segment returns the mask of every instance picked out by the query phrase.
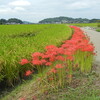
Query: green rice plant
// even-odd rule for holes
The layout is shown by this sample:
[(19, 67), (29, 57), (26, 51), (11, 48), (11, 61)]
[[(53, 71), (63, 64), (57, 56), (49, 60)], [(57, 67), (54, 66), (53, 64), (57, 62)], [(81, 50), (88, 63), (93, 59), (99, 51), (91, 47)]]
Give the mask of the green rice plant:
[[(26, 58), (30, 60), (31, 59), (30, 56), (33, 52), (40, 51), (38, 52), (42, 52), (46, 51), (44, 49), (46, 45), (50, 45), (53, 44), (57, 46), (59, 46), (63, 40), (64, 41), (67, 37), (67, 40), (71, 35), (71, 29), (67, 26), (63, 24), (44, 24), (38, 25), (39, 24), (35, 25), (0, 25), (0, 59), (2, 59), (2, 64), (0, 64), (0, 73), (1, 81), (5, 78), (7, 83), (11, 84), (16, 81), (18, 80), (19, 82), (20, 78), (20, 72), (21, 74), (26, 70), (22, 71), (21, 72), (21, 68), (25, 67), (25, 66), (21, 66), (19, 65), (20, 59), (22, 59)], [(30, 66), (28, 67), (26, 66), (27, 67), (26, 69), (30, 68)]]

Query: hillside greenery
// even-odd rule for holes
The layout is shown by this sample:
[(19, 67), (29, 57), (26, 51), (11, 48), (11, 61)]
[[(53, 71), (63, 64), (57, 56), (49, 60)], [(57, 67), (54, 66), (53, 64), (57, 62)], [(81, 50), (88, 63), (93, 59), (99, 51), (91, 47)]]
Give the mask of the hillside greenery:
[(47, 18), (40, 21), (38, 22), (41, 23), (95, 23), (100, 22), (100, 19), (90, 19), (92, 20), (85, 18), (78, 18), (64, 17), (56, 17), (54, 18)]
[(1, 25), (4, 24), (23, 24), (23, 21), (19, 19), (15, 18), (11, 18), (7, 20), (5, 19), (0, 19), (0, 23)]

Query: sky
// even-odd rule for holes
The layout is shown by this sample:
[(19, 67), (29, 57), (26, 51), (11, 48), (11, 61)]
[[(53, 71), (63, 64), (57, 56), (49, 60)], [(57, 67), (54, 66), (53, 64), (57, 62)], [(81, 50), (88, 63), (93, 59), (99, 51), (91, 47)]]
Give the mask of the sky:
[(50, 18), (62, 16), (69, 17), (78, 18), (82, 17), (80, 18), (90, 18), (88, 19), (96, 18), (100, 19), (100, 0), (0, 0), (0, 19), (3, 18), (7, 19), (12, 18), (18, 18), (24, 21), (37, 22), (45, 18)]

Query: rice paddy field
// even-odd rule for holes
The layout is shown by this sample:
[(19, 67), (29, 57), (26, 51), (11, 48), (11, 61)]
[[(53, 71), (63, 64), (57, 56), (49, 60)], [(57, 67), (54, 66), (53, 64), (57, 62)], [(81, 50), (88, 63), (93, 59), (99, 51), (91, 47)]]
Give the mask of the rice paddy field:
[(4, 80), (8, 83), (10, 84), (14, 83), (12, 81), (19, 78), (20, 68), (20, 67), (19, 63), (20, 59), (29, 58), (32, 53), (37, 51), (40, 52), (40, 51), (43, 52), (46, 45), (50, 45), (53, 44), (57, 46), (59, 46), (63, 40), (64, 41), (67, 37), (67, 40), (71, 35), (72, 31), (68, 26), (64, 25), (59, 25), (49, 24), (47, 25), (0, 25), (0, 82)]

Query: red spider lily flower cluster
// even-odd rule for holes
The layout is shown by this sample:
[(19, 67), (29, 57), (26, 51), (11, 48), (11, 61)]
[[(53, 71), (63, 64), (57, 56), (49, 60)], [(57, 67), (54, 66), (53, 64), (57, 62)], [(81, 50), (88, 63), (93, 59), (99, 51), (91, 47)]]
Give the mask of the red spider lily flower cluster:
[[(90, 43), (89, 39), (85, 34), (84, 36), (84, 32), (79, 28), (75, 26), (70, 26), (73, 30), (74, 28), (74, 32), (71, 39), (69, 40), (64, 41), (62, 45), (59, 47), (52, 45), (46, 46), (45, 48), (46, 52), (44, 53), (36, 52), (32, 54), (32, 59), (33, 60), (29, 61), (26, 59), (22, 59), (20, 63), (22, 65), (29, 63), (33, 64), (34, 66), (38, 66), (42, 65), (49, 66), (53, 64), (53, 62), (58, 61), (56, 60), (60, 61), (59, 60), (63, 62), (66, 61), (73, 61), (75, 60), (74, 55), (75, 55), (77, 51), (86, 52), (91, 52), (89, 53), (94, 54), (94, 47), (92, 43)], [(55, 73), (57, 73), (57, 69), (60, 68), (64, 68), (64, 66), (60, 64), (57, 64), (55, 67), (50, 70), (50, 72)], [(26, 76), (32, 73), (29, 70), (27, 73), (26, 71)]]
[(28, 70), (25, 72), (25, 76), (27, 76), (31, 75), (34, 71)]
[(64, 67), (60, 64), (58, 64), (54, 67), (58, 69), (58, 68), (62, 68)]
[(21, 62), (18, 62), (22, 65), (24, 65), (29, 63), (30, 62), (26, 59), (22, 59)]
[[(90, 44), (88, 38), (83, 34), (84, 32), (79, 28), (75, 26), (69, 26), (74, 29), (74, 33), (71, 39), (72, 40), (67, 40), (63, 42), (65, 43), (60, 46), (62, 47), (57, 47), (53, 45), (50, 45), (45, 47), (46, 51), (45, 53), (36, 52), (32, 54), (32, 59), (31, 63), (34, 65), (44, 65), (48, 66), (50, 65), (55, 61), (59, 60), (63, 61), (67, 60), (67, 59), (72, 61), (73, 59), (74, 61), (74, 57), (73, 56), (77, 50), (92, 52), (93, 54), (94, 48), (93, 44)], [(66, 58), (63, 56), (66, 55)]]

